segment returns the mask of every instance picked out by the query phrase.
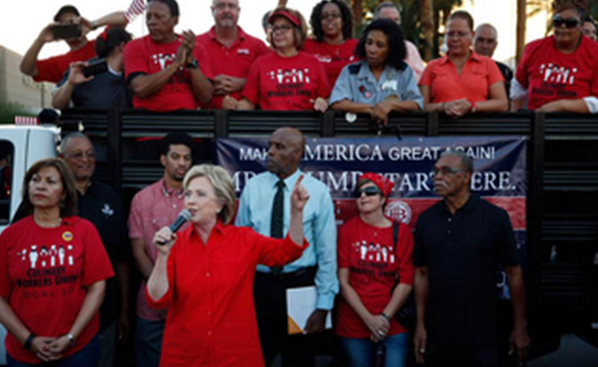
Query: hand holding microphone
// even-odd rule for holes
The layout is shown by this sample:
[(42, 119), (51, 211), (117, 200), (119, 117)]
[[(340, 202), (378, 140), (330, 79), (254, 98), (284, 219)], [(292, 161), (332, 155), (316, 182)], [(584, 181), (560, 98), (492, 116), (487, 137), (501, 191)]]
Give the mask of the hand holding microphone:
[(191, 219), (191, 214), (189, 210), (183, 209), (179, 214), (173, 223), (168, 227), (164, 227), (157, 232), (154, 237), (153, 242), (157, 245), (161, 253), (167, 254), (170, 250), (174, 244), (176, 240), (176, 233), (187, 221)]

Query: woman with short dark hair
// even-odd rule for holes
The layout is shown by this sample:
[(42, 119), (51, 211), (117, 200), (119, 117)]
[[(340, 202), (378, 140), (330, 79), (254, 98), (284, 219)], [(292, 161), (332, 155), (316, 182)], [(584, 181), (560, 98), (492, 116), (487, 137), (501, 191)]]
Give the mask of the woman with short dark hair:
[(373, 120), (387, 124), (389, 113), (393, 111), (404, 112), (421, 110), (423, 103), (412, 69), (404, 62), (406, 55), (406, 49), (402, 32), (399, 26), (389, 19), (378, 19), (369, 24), (364, 31), (355, 50), (355, 55), (362, 60), (346, 66), (341, 73), (334, 87), (330, 100), (332, 109), (353, 113), (365, 113), (370, 114)]
[(8, 367), (41, 366), (67, 367), (76, 366), (97, 366), (99, 359), (99, 345), (97, 335), (99, 327), (98, 310), (103, 300), (106, 280), (114, 275), (111, 264), (96, 229), (92, 223), (77, 216), (77, 193), (75, 180), (69, 166), (62, 159), (50, 158), (36, 162), (26, 173), (23, 186), (23, 211), (27, 216), (6, 228), (0, 236), (0, 322), (8, 331), (6, 342)]

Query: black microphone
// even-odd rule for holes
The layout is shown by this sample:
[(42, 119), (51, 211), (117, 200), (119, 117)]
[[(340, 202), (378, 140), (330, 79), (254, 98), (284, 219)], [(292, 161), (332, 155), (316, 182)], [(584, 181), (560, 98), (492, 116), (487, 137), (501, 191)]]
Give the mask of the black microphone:
[[(190, 220), (192, 215), (188, 209), (184, 209), (179, 213), (177, 217), (174, 221), (170, 226), (170, 229), (173, 234), (177, 232), (188, 220)], [(157, 245), (164, 245), (168, 242), (166, 241), (161, 241), (157, 243), (159, 244)]]

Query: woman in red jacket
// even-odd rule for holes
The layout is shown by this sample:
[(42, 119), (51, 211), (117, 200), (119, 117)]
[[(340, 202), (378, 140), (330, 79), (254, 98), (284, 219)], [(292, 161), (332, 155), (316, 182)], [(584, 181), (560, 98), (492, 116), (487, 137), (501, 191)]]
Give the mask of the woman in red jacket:
[(221, 167), (205, 164), (191, 168), (184, 180), (185, 206), (191, 213), (191, 227), (175, 236), (167, 226), (157, 232), (153, 240), (159, 251), (157, 259), (147, 284), (147, 299), (150, 305), (156, 308), (168, 308), (160, 365), (172, 367), (176, 366), (263, 367), (264, 363), (259, 338), (253, 298), (253, 289), (255, 270), (258, 263), (270, 266), (281, 266), (299, 258), (308, 245), (303, 236), (303, 209), (310, 196), (298, 180), (291, 195), (291, 219), (289, 233), (285, 239), (275, 239), (258, 234), (248, 227), (237, 227), (229, 225), (235, 213), (236, 200), (234, 185), (228, 173)]

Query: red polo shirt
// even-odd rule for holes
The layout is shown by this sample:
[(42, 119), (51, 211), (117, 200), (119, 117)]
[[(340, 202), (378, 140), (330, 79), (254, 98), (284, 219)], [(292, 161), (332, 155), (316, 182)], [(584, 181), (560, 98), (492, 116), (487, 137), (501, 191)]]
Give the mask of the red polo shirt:
[[(209, 31), (201, 35), (197, 36), (197, 43), (201, 44), (205, 49), (210, 60), (211, 67), (214, 77), (223, 74), (239, 78), (247, 78), (251, 66), (256, 59), (261, 56), (272, 52), (263, 41), (247, 34), (238, 26), (238, 37), (229, 48), (217, 40), (214, 25)], [(203, 108), (216, 109), (221, 109), (224, 96), (220, 95), (214, 95), (210, 102), (206, 105), (202, 105)], [(241, 90), (230, 95), (238, 101), (241, 97)]]
[(211, 231), (207, 243), (203, 242), (193, 226), (179, 233), (178, 238), (169, 255), (167, 269), (170, 288), (160, 300), (154, 300), (146, 293), (147, 300), (152, 307), (168, 309), (162, 347), (160, 365), (172, 367), (202, 366), (225, 367), (264, 367), (255, 312), (253, 293), (255, 270), (258, 263), (270, 266), (287, 264), (300, 257), (303, 251), (309, 244), (304, 240), (303, 246), (296, 245), (288, 236), (284, 239), (275, 239), (258, 234), (252, 228), (224, 225), (219, 222)]
[(429, 86), (431, 99), (429, 103), (440, 103), (465, 98), (472, 102), (478, 102), (488, 100), (490, 96), (490, 86), (497, 82), (505, 80), (496, 64), (492, 59), (478, 54), (472, 50), (470, 58), (467, 61), (460, 76), (455, 66), (447, 56), (431, 61), (425, 69), (419, 84)]

